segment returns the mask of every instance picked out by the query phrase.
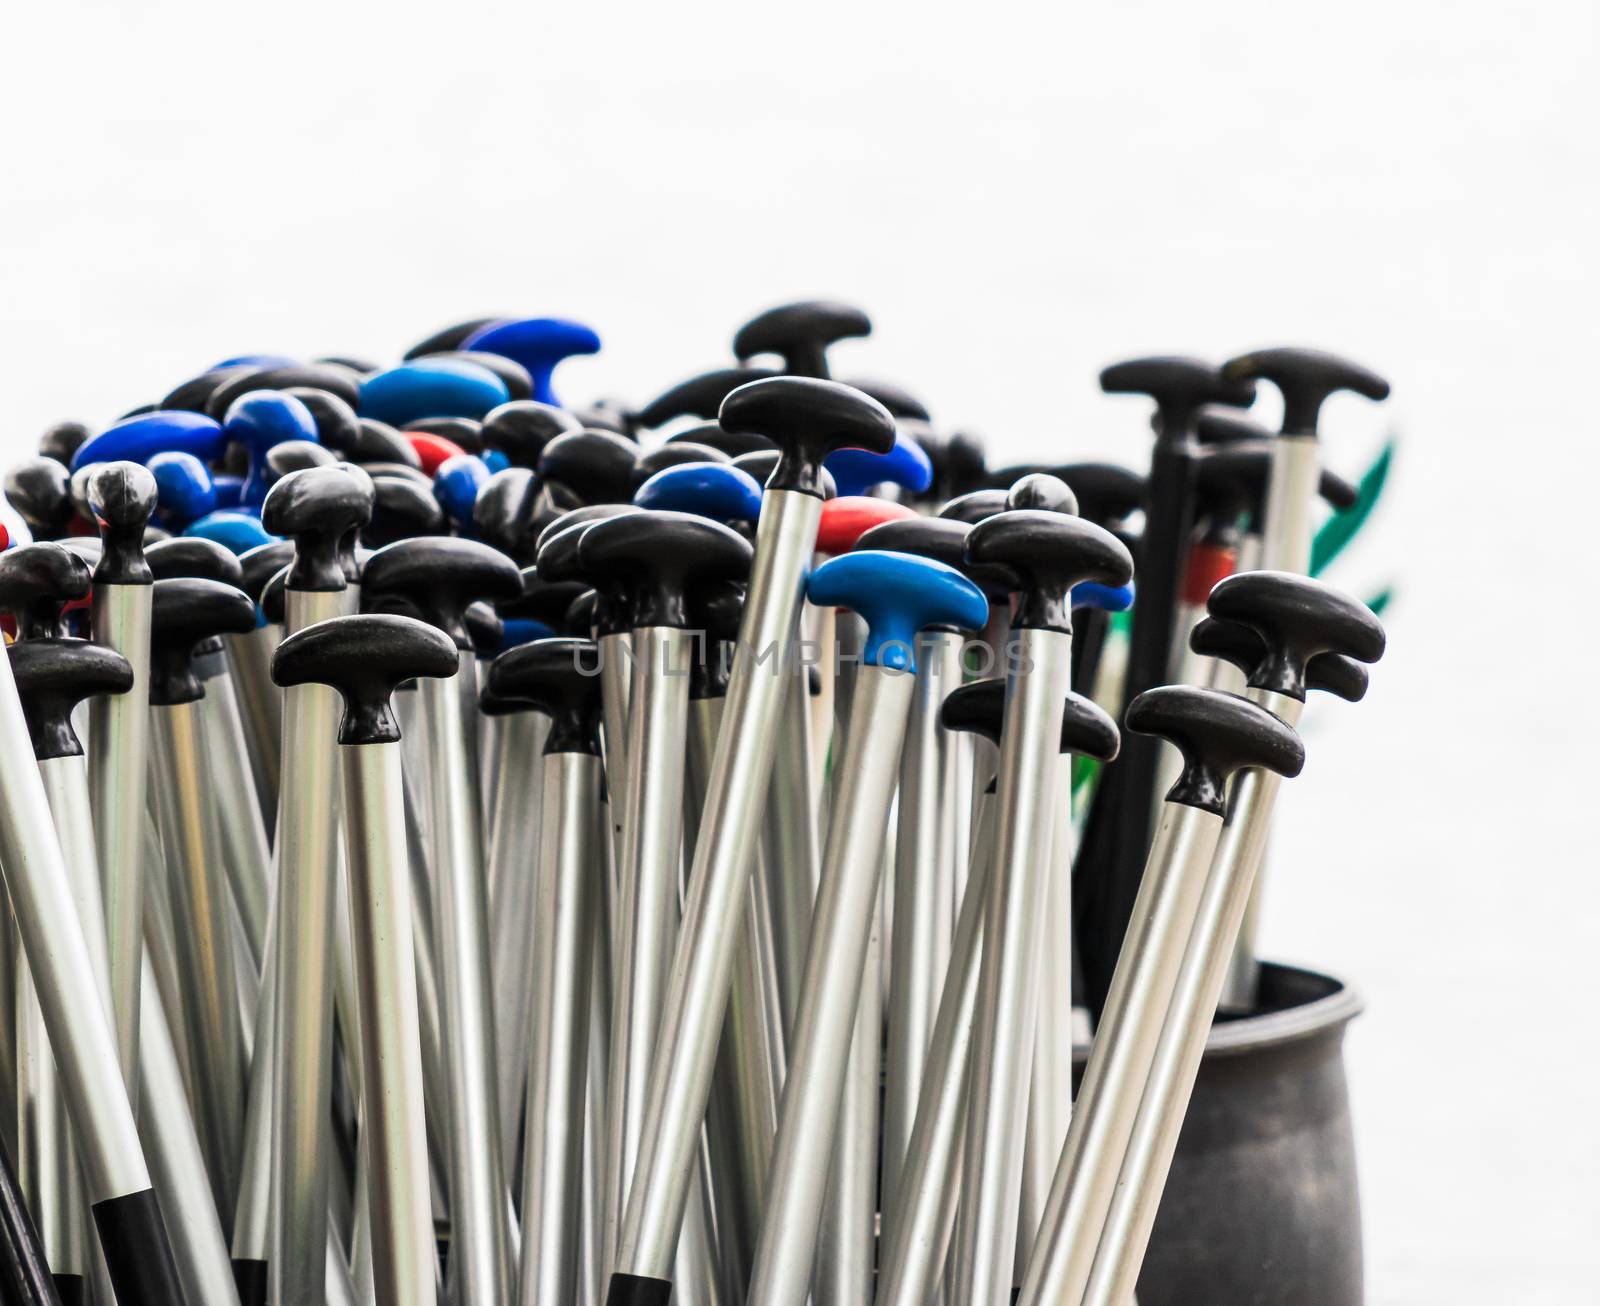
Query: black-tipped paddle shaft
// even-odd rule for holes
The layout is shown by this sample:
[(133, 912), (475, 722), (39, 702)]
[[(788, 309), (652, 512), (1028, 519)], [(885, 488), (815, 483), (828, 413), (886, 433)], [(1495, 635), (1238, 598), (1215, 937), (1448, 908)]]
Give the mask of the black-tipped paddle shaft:
[(726, 708), (691, 871), (684, 921), (667, 984), (635, 1171), (618, 1244), (608, 1301), (651, 1301), (670, 1291), (670, 1274), (715, 1062), (716, 1046), (728, 999), (743, 884), (754, 858), (760, 804), (768, 792), (779, 719), (790, 677), (775, 673), (768, 659), (785, 669), (793, 656), (803, 586), (816, 542), (823, 492), (823, 460), (834, 448), (855, 447), (882, 454), (894, 447), (894, 422), (886, 408), (857, 391), (827, 381), (780, 377), (750, 383), (729, 393), (719, 409), (719, 422), (728, 432), (762, 434), (780, 447), (777, 465), (768, 480)]
[[(1044, 952), (1052, 891), (1054, 835), (1070, 828), (1060, 774), (1058, 726), (1070, 694), (1071, 591), (1081, 581), (1120, 586), (1132, 578), (1133, 561), (1125, 545), (1100, 526), (1053, 508), (1010, 507), (972, 526), (965, 551), (970, 562), (1002, 567), (1016, 579), (1007, 670), (1010, 683), (997, 784), (997, 837), (973, 1030), (965, 1164), (961, 1184), (962, 1219), (955, 1249), (957, 1291), (964, 1301), (1001, 1301), (1012, 1289), (1026, 1133), (1017, 1123), (1027, 1118), (1038, 1005), (1032, 983)], [(1072, 496), (1057, 478), (1042, 476), (1018, 482), (1017, 500), (1063, 507)]]
[(1090, 1057), (1020, 1291), (1020, 1301), (1037, 1306), (1062, 1300), (1081, 1302), (1153, 1061), (1153, 1049), (1171, 1006), (1188, 935), (1222, 827), (1228, 781), (1235, 772), (1253, 768), (1294, 776), (1304, 764), (1304, 751), (1293, 729), (1260, 706), (1239, 697), (1187, 686), (1162, 686), (1143, 693), (1127, 707), (1126, 729), (1154, 735), (1174, 745), (1183, 755), (1183, 769), (1166, 798), (1138, 891), (1130, 929), (1120, 951)]
[(551, 720), (542, 760), (541, 837), (533, 874), (536, 909), (531, 916), (532, 937), (524, 941), (537, 958), (529, 976), (527, 1039), (528, 1056), (522, 1176), (522, 1299), (554, 1306), (577, 1299), (577, 1229), (583, 1204), (574, 1198), (581, 1187), (582, 1132), (570, 1126), (583, 1116), (594, 950), (604, 920), (597, 912), (607, 874), (600, 800), (603, 783), (598, 744), (600, 709), (596, 646), (591, 641), (555, 638), (532, 642), (502, 654), (489, 669), (488, 690), (505, 699), (530, 706)]
[(639, 511), (597, 520), (575, 533), (579, 565), (611, 604), (631, 611), (631, 668), (625, 774), (618, 780), (622, 827), (616, 877), (622, 892), (611, 926), (621, 948), (616, 963), (608, 1100), (606, 1210), (610, 1219), (619, 1221), (639, 1144), (646, 1085), (663, 998), (661, 979), (668, 966), (677, 923), (689, 675), (695, 652), (688, 602), (696, 587), (747, 579), (752, 553), (750, 544), (730, 528), (705, 518), (677, 512)]
[(482, 832), (477, 719), (477, 662), (465, 616), (472, 603), (517, 600), (523, 593), (522, 577), (514, 561), (485, 543), (449, 536), (400, 541), (375, 552), (366, 562), (361, 590), (364, 610), (415, 616), (449, 636), (458, 650), (458, 671), (453, 677), (424, 679), (417, 690), (422, 748), (436, 760), (430, 771), (429, 818), (434, 894), (435, 952), (441, 979), (441, 1014), (452, 1137), (449, 1152), (453, 1274), (467, 1300), (504, 1301), (512, 1273), (506, 1203), (505, 1159), (494, 1070), (497, 1063), (490, 988), (488, 906)]
[(389, 702), (399, 684), (421, 677), (452, 677), (457, 669), (457, 649), (450, 637), (423, 622), (397, 615), (339, 616), (286, 637), (273, 658), (273, 674), (279, 685), (323, 684), (337, 691), (345, 707), (338, 728), (349, 863), (351, 917), (363, 1067), (364, 1133), (371, 1188), (384, 1199), (373, 1203), (371, 1230), (374, 1286), (378, 1301), (401, 1303), (432, 1300), (435, 1261), (413, 945), (412, 919), (398, 727)]
[[(1253, 953), (1237, 950), (1249, 913), (1279, 779), (1298, 770), (1281, 742), (1256, 749), (1255, 764), (1242, 768), (1230, 787), (1226, 814), (1206, 876), (1183, 923), (1187, 932), (1144, 1081), (1138, 1085), (1136, 1108), (1083, 1301), (1103, 1306), (1127, 1301), (1134, 1290), (1209, 1031), (1232, 966), (1237, 977), (1241, 958), (1253, 966)], [(1314, 676), (1343, 695), (1359, 697), (1365, 686), (1364, 662), (1382, 655), (1384, 632), (1370, 612), (1337, 591), (1294, 575), (1257, 572), (1228, 578), (1212, 594), (1233, 616), (1249, 618), (1249, 627), (1209, 617), (1195, 636), (1213, 647), (1231, 645), (1249, 667), (1250, 691), (1268, 711), (1261, 713), (1289, 738), (1304, 695)], [(1260, 721), (1253, 726), (1260, 738), (1272, 732)], [(1240, 648), (1253, 638), (1254, 650)]]
[[(1251, 381), (1225, 379), (1214, 365), (1182, 357), (1151, 357), (1112, 365), (1101, 372), (1101, 388), (1109, 394), (1140, 394), (1155, 400), (1157, 436), (1146, 486), (1145, 513), (1125, 686), (1125, 702), (1168, 680), (1176, 605), (1195, 512), (1195, 483), (1199, 453), (1193, 430), (1198, 412), (1207, 403), (1248, 404), (1254, 395)], [(1120, 764), (1103, 779), (1079, 852), (1087, 873), (1076, 876), (1075, 911), (1084, 966), (1085, 998), (1092, 1014), (1103, 1004), (1150, 845), (1153, 790), (1160, 754), (1156, 740), (1142, 736), (1126, 740)]]

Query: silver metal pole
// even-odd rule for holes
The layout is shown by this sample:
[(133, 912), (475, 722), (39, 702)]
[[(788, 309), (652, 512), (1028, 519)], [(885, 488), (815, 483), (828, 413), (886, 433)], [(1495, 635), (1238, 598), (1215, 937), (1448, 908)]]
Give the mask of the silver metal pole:
[[(176, 1290), (170, 1245), (166, 1240), (119, 1065), (116, 1041), (97, 994), (90, 951), (80, 924), (41, 778), (32, 751), (15, 746), (0, 749), (0, 860), (78, 1141), (86, 1189), (116, 1285), (132, 1306), (142, 1306), (152, 1295)], [(16, 743), (29, 737), (8, 659), (0, 660), (0, 737)]]
[(378, 1301), (395, 1306), (433, 1306), (436, 1275), (410, 910), (410, 881), (403, 817), (400, 758), (397, 742), (341, 745), (345, 827), (350, 879), (351, 917), (364, 1070), (363, 1139), (367, 1155), (373, 1286)]
[(1031, 1252), (1071, 1118), (1073, 1082), (1072, 903), (1072, 870), (1077, 842), (1072, 816), (1072, 753), (1062, 753), (1057, 762), (1049, 882), (1045, 907), (1047, 941), (1042, 954), (1039, 1004), (1033, 1047), (1014, 1278), (1019, 1281)]
[(624, 752), (631, 762), (623, 804), (623, 851), (618, 871), (623, 917), (617, 932), (622, 951), (617, 961), (611, 1027), (607, 1130), (607, 1192), (608, 1246), (614, 1246), (643, 1125), (644, 1097), (678, 917), (678, 886), (683, 810), (683, 750), (687, 727), (687, 673), (693, 638), (682, 628), (642, 627), (633, 631), (634, 665), (630, 692), (629, 731)]
[(871, 914), (871, 924), (833, 1140), (828, 1187), (818, 1231), (812, 1274), (812, 1306), (865, 1306), (872, 1301), (874, 1283), (880, 1146), (880, 1068), (883, 1030), (882, 935), (884, 916), (881, 879), (878, 909)]
[(1260, 569), (1292, 572), (1303, 576), (1308, 571), (1313, 530), (1312, 512), (1318, 496), (1321, 467), (1317, 438), (1314, 434), (1286, 435), (1273, 438), (1266, 499), (1263, 512), (1262, 547)]
[[(818, 793), (815, 782), (812, 704), (805, 665), (794, 667), (784, 700), (761, 840), (762, 864), (768, 883), (776, 983), (781, 1005), (783, 1033), (792, 1031), (803, 974), (805, 955), (820, 868), (818, 837)], [(829, 677), (833, 660), (828, 656)]]
[(143, 1014), (140, 1045), (140, 1131), (151, 1166), (164, 1221), (173, 1237), (174, 1256), (185, 1302), (237, 1306), (239, 1297), (221, 1222), (211, 1197), (210, 1180), (196, 1130), (188, 1109), (188, 1095), (159, 992), (147, 958), (140, 991)]
[(936, 1290), (948, 1253), (965, 1131), (967, 1072), (977, 998), (983, 934), (994, 848), (995, 795), (988, 791), (981, 796), (967, 882), (925, 1062), (913, 1126), (903, 1163), (896, 1205), (884, 1207), (878, 1302), (882, 1306), (923, 1306)]
[(478, 791), (477, 744), (468, 731), (476, 704), (476, 658), (471, 649), (459, 650), (459, 670), (453, 678), (423, 680), (418, 689), (422, 733), (436, 751), (428, 804), (434, 881), (433, 916), (449, 1096), (451, 1240), (451, 1274), (462, 1306), (502, 1306), (508, 1299), (513, 1275), (507, 1205), (508, 1196), (494, 1075), (495, 1053), (489, 970), (489, 931)]
[(520, 711), (484, 719), (496, 721), (494, 794), (490, 805), (489, 866), (490, 938), (496, 1045), (501, 1050), (496, 1069), (501, 1138), (506, 1154), (506, 1174), (513, 1174), (528, 1071), (526, 1059), (516, 1054), (530, 1028), (534, 970), (539, 964), (535, 949), (528, 945), (535, 927), (536, 877), (534, 872), (542, 829), (542, 812), (533, 820), (530, 805), (543, 788), (543, 747), (549, 732), (549, 718), (538, 712)]
[(134, 672), (133, 688), (127, 694), (98, 696), (90, 703), (89, 775), (104, 896), (116, 1039), (124, 1080), (131, 1097), (137, 1095), (142, 954), (143, 830), (146, 814), (147, 736), (149, 717), (149, 663), (153, 585), (96, 583), (91, 617), (93, 640), (121, 653)]
[[(764, 961), (771, 959), (770, 905), (762, 893), (764, 875), (751, 876), (723, 1037), (719, 1049), (706, 1122), (716, 1180), (717, 1230), (724, 1298), (732, 1303), (742, 1301), (748, 1281), (762, 1211), (786, 1060), (775, 968), (766, 975)], [(697, 840), (699, 817), (722, 717), (724, 699), (720, 695), (690, 700), (685, 763), (685, 846), (692, 847)]]
[(927, 631), (919, 639), (916, 685), (900, 768), (898, 824), (893, 882), (894, 926), (891, 942), (887, 1057), (884, 1081), (883, 1199), (886, 1210), (896, 1205), (900, 1167), (913, 1123), (925, 1057), (949, 956), (956, 847), (950, 840), (955, 828), (946, 818), (955, 803), (942, 803), (946, 750), (955, 740), (938, 721), (943, 697), (961, 684), (960, 651), (964, 638), (955, 631)]
[(779, 671), (790, 659), (806, 574), (821, 510), (821, 499), (798, 491), (769, 490), (765, 497), (737, 649), (693, 865), (678, 946), (674, 954), (651, 1073), (640, 1147), (615, 1261), (615, 1272), (662, 1280), (670, 1273), (705, 1109), (738, 938), (737, 915), (746, 901), (744, 877), (749, 873), (773, 759), (775, 733), (789, 679)]
[[(625, 836), (623, 795), (627, 793), (629, 771), (628, 754), (628, 727), (635, 658), (632, 631), (605, 633), (599, 637), (602, 708), (602, 745), (608, 785), (614, 875), (620, 867)], [(614, 880), (607, 885), (613, 903), (612, 918), (614, 928), (623, 925), (622, 884)]]
[(227, 796), (227, 800), (216, 804), (222, 859), (249, 949), (249, 964), (258, 974), (264, 963), (263, 949), (271, 907), (271, 855), (258, 804), (234, 800), (250, 794), (253, 784), (233, 676), (225, 673), (205, 678), (205, 696), (197, 705), (205, 737), (205, 750), (212, 769), (208, 779), (211, 793)]
[(228, 637), (226, 641), (229, 662), (237, 689), (251, 776), (254, 781), (263, 828), (274, 828), (281, 770), (282, 693), (270, 678), (271, 657), (282, 637), (282, 627), (268, 623), (247, 634)]
[(167, 879), (178, 940), (178, 965), (191, 1067), (196, 1075), (194, 1109), (218, 1208), (228, 1210), (237, 1193), (246, 1091), (246, 1065), (235, 978), (227, 884), (223, 876), (216, 794), (197, 701), (152, 708), (152, 762), (161, 781), (152, 786), (168, 867)]
[[(321, 1301), (325, 1291), (331, 1147), (332, 991), (339, 790), (335, 741), (341, 712), (338, 694), (325, 684), (303, 684), (284, 690), (283, 756), (293, 760), (280, 793), (276, 911), (278, 957), (272, 1108), (272, 1247), (269, 1259), (269, 1306)], [(343, 590), (290, 591), (286, 592), (286, 629), (291, 633), (345, 612)]]
[[(1142, 1093), (1083, 1301), (1101, 1306), (1123, 1306), (1132, 1298), (1219, 998), (1228, 970), (1233, 941), (1251, 898), (1251, 888), (1263, 859), (1271, 812), (1283, 777), (1263, 767), (1240, 770), (1230, 787), (1228, 807), (1178, 970), (1172, 996)], [(1304, 704), (1291, 696), (1252, 689), (1250, 696), (1292, 727), (1298, 723)]]
[(856, 672), (849, 733), (840, 765), (841, 778), (829, 834), (769, 1180), (766, 1211), (758, 1243), (749, 1296), (750, 1306), (802, 1306), (807, 1299), (828, 1173), (817, 1159), (832, 1144), (862, 986), (877, 986), (878, 973), (864, 974), (882, 867), (883, 846), (915, 677), (869, 663)]
[[(609, 1032), (612, 978), (611, 954), (612, 940), (608, 893), (602, 890), (592, 900), (591, 974), (588, 997), (588, 1027), (579, 1205), (580, 1306), (603, 1306), (609, 1269), (604, 1246), (605, 1133), (606, 1099), (609, 1081)], [(610, 822), (608, 813), (601, 818), (606, 850), (610, 845)]]
[(572, 1306), (578, 1295), (578, 1232), (582, 1204), (573, 1200), (580, 1187), (592, 944), (594, 933), (593, 899), (603, 891), (604, 868), (600, 760), (589, 753), (562, 752), (545, 758), (538, 861), (532, 877), (536, 885), (534, 929), (527, 948), (536, 957), (527, 1041), (528, 1088), (523, 1166), (521, 1306)]
[(83, 1200), (60, 1086), (30, 972), (25, 965), (18, 972), (14, 1011), (5, 1014), (14, 1023), (18, 1064), (17, 1175), (32, 1211), (48, 1267), (59, 1291), (82, 1290), (88, 1257)]
[(1169, 801), (1158, 826), (1082, 1084), (1032, 1256), (1023, 1281), (1020, 1301), (1030, 1306), (1079, 1301), (1085, 1287), (1151, 1061), (1189, 927), (1222, 824), (1221, 816), (1202, 808)]
[(1053, 828), (1061, 723), (1070, 683), (1071, 635), (1056, 629), (1026, 627), (1014, 630), (1008, 653), (1008, 692), (998, 775), (998, 841), (991, 881), (971, 1063), (971, 1084), (955, 1256), (956, 1306), (978, 1306), (1007, 1299), (1012, 1288), (1025, 1137), (1026, 1108), (1038, 1007), (1038, 986), (1050, 876), (1051, 840), (1038, 835)]

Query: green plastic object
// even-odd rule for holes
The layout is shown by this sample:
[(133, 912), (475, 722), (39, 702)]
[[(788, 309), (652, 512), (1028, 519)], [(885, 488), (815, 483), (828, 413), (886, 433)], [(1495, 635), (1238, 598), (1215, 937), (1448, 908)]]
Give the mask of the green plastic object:
[(1356, 501), (1349, 509), (1334, 513), (1315, 535), (1311, 551), (1310, 574), (1317, 577), (1330, 565), (1364, 526), (1376, 506), (1386, 482), (1398, 441), (1392, 435), (1359, 481)]

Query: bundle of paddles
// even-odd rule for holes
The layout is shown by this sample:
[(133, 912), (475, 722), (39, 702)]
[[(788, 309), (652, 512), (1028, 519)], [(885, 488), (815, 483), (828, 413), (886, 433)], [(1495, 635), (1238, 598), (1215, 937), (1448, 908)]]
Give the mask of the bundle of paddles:
[[(1336, 391), (1384, 399), (1387, 383), (1358, 365), (1310, 348), (1266, 348), (1223, 363), (1153, 356), (1106, 367), (1102, 389), (1154, 402), (1149, 472), (1098, 462), (989, 468), (978, 439), (943, 428), (899, 385), (829, 379), (832, 347), (871, 330), (859, 309), (807, 301), (767, 310), (737, 330), (730, 359), (647, 402), (563, 406), (551, 386), (561, 360), (600, 348), (589, 327), (553, 318), (471, 320), (436, 333), (389, 367), (349, 358), (230, 357), (101, 429), (62, 421), (5, 477), (5, 498), (30, 535), (0, 552), (0, 604), (9, 645), (0, 678), (0, 1135), (0, 1301), (168, 1306), (806, 1306), (1125, 1306), (1130, 1301), (1346, 1302), (1353, 1272), (1331, 1271), (1310, 1207), (1279, 1221), (1261, 1208), (1344, 1193), (1326, 1122), (1296, 1133), (1294, 1095), (1337, 1092), (1338, 982), (1255, 959), (1254, 907), (1277, 791), (1306, 761), (1297, 728), (1309, 689), (1359, 701), (1385, 638), (1372, 608), (1313, 578), (1374, 496), (1321, 466), (1318, 414)], [(1203, 1102), (1266, 1091), (1279, 1175), (1243, 1182), (1225, 1138), (1190, 1156)], [(1323, 1037), (1267, 1086), (1207, 1087), (1213, 1060), (1296, 1043)], [(1246, 415), (1261, 382), (1282, 392), (1281, 431)], [(1196, 1229), (1213, 1209), (1239, 1227)]]

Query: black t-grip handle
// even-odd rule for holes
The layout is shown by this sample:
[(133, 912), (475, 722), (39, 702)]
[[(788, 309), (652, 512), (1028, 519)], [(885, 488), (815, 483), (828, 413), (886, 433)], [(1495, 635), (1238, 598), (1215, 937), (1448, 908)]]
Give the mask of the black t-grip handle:
[(867, 529), (856, 540), (853, 548), (882, 550), (905, 553), (928, 558), (956, 568), (980, 586), (991, 599), (1008, 596), (1019, 587), (1017, 578), (1003, 567), (974, 563), (968, 559), (966, 551), (967, 539), (972, 527), (968, 522), (948, 518), (915, 516), (882, 522)]
[(1035, 628), (1071, 632), (1071, 589), (1088, 580), (1110, 586), (1126, 585), (1133, 577), (1133, 562), (1127, 546), (1104, 529), (1074, 515), (1037, 509), (1012, 509), (983, 520), (973, 527), (967, 541), (967, 556), (970, 562), (1000, 566), (1017, 578), (1017, 602), (1012, 621), (1013, 629)]
[(882, 405), (850, 387), (824, 380), (787, 376), (749, 383), (730, 393), (719, 410), (718, 423), (730, 433), (762, 435), (776, 443), (780, 455), (766, 487), (824, 497), (823, 462), (827, 455), (840, 448), (857, 448), (884, 455), (894, 447), (895, 421)]
[[(1190, 634), (1190, 646), (1196, 653), (1229, 662), (1251, 680), (1267, 658), (1268, 650), (1260, 636), (1251, 627), (1209, 616), (1196, 623)], [(1358, 702), (1365, 696), (1369, 683), (1369, 674), (1362, 664), (1342, 654), (1327, 652), (1312, 657), (1306, 665), (1304, 687), (1306, 691), (1323, 691), (1350, 702)]]
[(1334, 652), (1367, 664), (1378, 661), (1385, 649), (1386, 637), (1380, 620), (1365, 604), (1332, 586), (1306, 576), (1278, 571), (1251, 571), (1226, 577), (1214, 587), (1206, 603), (1210, 615), (1250, 627), (1262, 641), (1267, 654), (1249, 676), (1250, 687), (1304, 699), (1308, 662), (1320, 653)]
[(1167, 685), (1143, 692), (1130, 703), (1124, 717), (1127, 730), (1160, 737), (1175, 745), (1183, 755), (1183, 771), (1166, 796), (1166, 802), (1201, 808), (1220, 816), (1225, 812), (1227, 780), (1237, 769), (1259, 766), (1289, 778), (1298, 774), (1304, 765), (1304, 749), (1296, 732), (1276, 716), (1247, 699), (1213, 690), (1184, 685)]
[(522, 594), (521, 575), (515, 563), (500, 551), (478, 541), (446, 536), (401, 540), (374, 552), (367, 560), (362, 577), (362, 611), (373, 613), (395, 612), (418, 618), (443, 631), (462, 651), (473, 646), (465, 622), (467, 608), (481, 600), (495, 602), (517, 598)]
[[(998, 746), (1001, 738), (1005, 706), (1006, 682), (1000, 678), (968, 682), (947, 694), (940, 709), (940, 723), (947, 730), (979, 734)], [(1065, 702), (1059, 748), (1061, 752), (1088, 757), (1103, 762), (1113, 761), (1120, 750), (1120, 734), (1113, 719), (1092, 700), (1075, 693), (1069, 693)]]
[(180, 577), (202, 578), (221, 582), (241, 590), (245, 590), (245, 576), (241, 560), (228, 549), (212, 540), (193, 536), (181, 536), (158, 542), (148, 548), (145, 555), (153, 576), (158, 580)]
[(85, 699), (99, 695), (125, 693), (133, 686), (133, 671), (125, 658), (109, 647), (82, 640), (51, 637), (21, 640), (9, 646), (8, 653), (36, 759), (42, 761), (53, 758), (82, 755), (83, 750), (70, 721), (73, 711)]
[(555, 437), (544, 449), (537, 470), (542, 481), (558, 483), (574, 492), (586, 503), (626, 503), (632, 496), (634, 465), (639, 453), (638, 446), (625, 437), (609, 431), (585, 429)]
[[(845, 382), (882, 404), (897, 420), (931, 424), (932, 419), (929, 411), (923, 402), (899, 384), (878, 379), (867, 379), (855, 378)], [(923, 434), (920, 430), (917, 436), (920, 442)]]
[(389, 702), (397, 686), (420, 677), (444, 678), (455, 674), (458, 664), (456, 644), (447, 634), (420, 620), (397, 614), (363, 614), (337, 617), (314, 624), (285, 638), (274, 652), (271, 669), (273, 681), (281, 687), (315, 683), (331, 686), (340, 694), (345, 708), (337, 739), (340, 744), (359, 745), (397, 742), (402, 736)]
[(143, 556), (143, 548), (150, 517), (157, 503), (158, 488), (153, 475), (143, 466), (129, 461), (117, 461), (98, 466), (88, 474), (84, 486), (88, 508), (99, 529), (102, 545), (101, 557), (96, 566), (95, 580), (109, 584), (148, 584), (152, 578)]
[(579, 566), (605, 594), (631, 607), (633, 626), (691, 628), (686, 600), (696, 587), (723, 582), (743, 582), (748, 578), (753, 556), (752, 544), (726, 525), (693, 514), (655, 510), (623, 514), (594, 522), (579, 533), (576, 543)]
[(729, 368), (719, 368), (690, 377), (674, 385), (644, 406), (635, 416), (635, 425), (649, 429), (660, 427), (679, 417), (694, 416), (708, 421), (715, 418), (724, 399), (735, 389), (749, 382), (781, 375), (776, 369), (751, 366)]
[(0, 552), (0, 611), (13, 617), (19, 641), (55, 638), (65, 634), (62, 612), (67, 603), (85, 598), (91, 590), (91, 573), (88, 563), (74, 551), (52, 542), (39, 542)]
[(514, 399), (489, 411), (483, 418), (480, 435), (484, 449), (499, 449), (514, 466), (537, 468), (544, 450), (554, 439), (583, 429), (582, 423), (568, 411), (554, 405), (530, 399)]
[(1222, 368), (1228, 380), (1250, 384), (1259, 379), (1271, 382), (1282, 394), (1284, 406), (1281, 434), (1316, 436), (1321, 407), (1330, 394), (1348, 390), (1375, 402), (1385, 400), (1391, 391), (1388, 381), (1366, 367), (1323, 350), (1299, 347), (1278, 347), (1252, 351), (1229, 360)]
[(756, 355), (775, 354), (783, 359), (785, 372), (792, 376), (826, 379), (829, 375), (827, 348), (841, 339), (864, 337), (871, 333), (871, 324), (865, 313), (855, 307), (838, 302), (816, 300), (791, 303), (768, 309), (743, 325), (734, 336), (733, 352), (742, 362)]
[(76, 512), (70, 489), (70, 473), (61, 463), (52, 458), (40, 456), (24, 460), (7, 472), (4, 483), (4, 496), (26, 523), (36, 540), (51, 540), (65, 534)]
[(527, 702), (551, 718), (552, 724), (545, 753), (575, 752), (597, 754), (601, 708), (598, 648), (592, 640), (558, 637), (530, 642), (504, 652), (490, 664), (487, 686), (497, 697)]
[(353, 409), (359, 405), (360, 375), (348, 368), (335, 364), (296, 363), (273, 367), (232, 369), (211, 392), (205, 403), (205, 412), (215, 420), (222, 421), (235, 400), (246, 394), (264, 390), (281, 391), (300, 388), (317, 389), (333, 395)]
[(443, 509), (433, 494), (430, 484), (403, 475), (372, 474), (373, 504), (370, 519), (361, 529), (360, 536), (366, 546), (376, 549), (403, 539), (446, 533), (447, 524)]
[(1254, 400), (1254, 384), (1249, 379), (1225, 377), (1219, 368), (1202, 360), (1178, 356), (1151, 356), (1106, 366), (1100, 374), (1101, 389), (1108, 394), (1138, 394), (1150, 397), (1157, 404), (1156, 422), (1159, 438), (1170, 443), (1193, 435), (1197, 413), (1204, 405), (1218, 403), (1244, 407)]
[(411, 347), (402, 356), (403, 360), (409, 361), (432, 354), (457, 350), (471, 337), (486, 328), (506, 320), (502, 317), (490, 316), (456, 323), (442, 328)]
[(178, 577), (155, 581), (152, 596), (152, 626), (150, 660), (150, 704), (166, 707), (196, 701), (204, 697), (204, 688), (191, 663), (198, 645), (221, 634), (244, 634), (256, 628), (256, 606), (246, 593), (226, 583), (202, 578)]
[(539, 486), (535, 473), (526, 467), (511, 466), (494, 473), (482, 487), (473, 505), (473, 526), (482, 540), (500, 550), (522, 566), (531, 564), (535, 555), (535, 523), (539, 516)]
[(288, 474), (271, 486), (262, 505), (261, 522), (269, 532), (294, 539), (296, 547), (286, 586), (295, 591), (339, 591), (346, 587), (346, 575), (340, 558), (343, 541), (352, 528), (364, 527), (371, 519), (376, 489), (370, 477), (351, 475), (343, 465), (309, 468)]
[(274, 541), (256, 546), (240, 556), (241, 579), (238, 585), (257, 605), (262, 605), (265, 589), (272, 578), (289, 567), (294, 558), (294, 545), (292, 541)]

